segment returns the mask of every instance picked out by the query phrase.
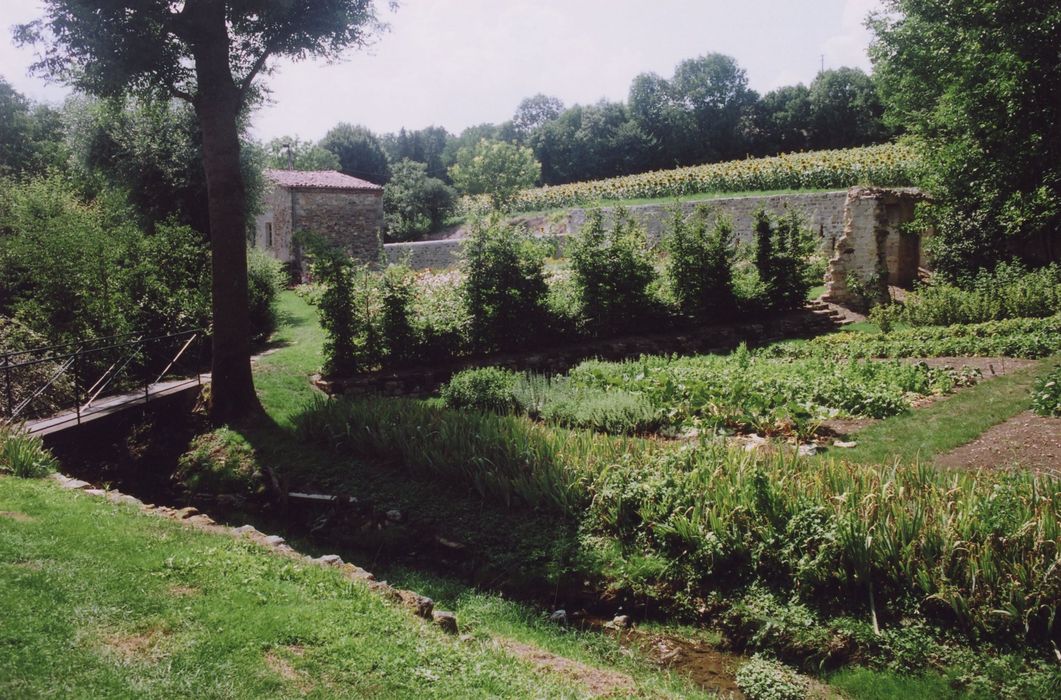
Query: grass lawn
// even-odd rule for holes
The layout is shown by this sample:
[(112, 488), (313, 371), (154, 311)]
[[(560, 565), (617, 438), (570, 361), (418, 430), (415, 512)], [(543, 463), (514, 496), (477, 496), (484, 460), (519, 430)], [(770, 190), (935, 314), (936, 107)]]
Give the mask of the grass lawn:
[(569, 697), (581, 694), (559, 676), (539, 674), (478, 639), (464, 644), (388, 604), (362, 586), (345, 580), (337, 572), (271, 555), (252, 543), (202, 532), (90, 496), (61, 491), (55, 484), (0, 477), (0, 607), (5, 612), (0, 633), (0, 697), (296, 697)]
[(1061, 355), (1056, 355), (1037, 364), (973, 386), (923, 408), (879, 421), (858, 432), (853, 439), (859, 443), (855, 448), (829, 451), (826, 458), (837, 457), (863, 464), (887, 464), (897, 460), (909, 463), (916, 461), (931, 462), (934, 457), (974, 440), (989, 428), (1029, 408), (1032, 388), (1036, 378), (1061, 364)]

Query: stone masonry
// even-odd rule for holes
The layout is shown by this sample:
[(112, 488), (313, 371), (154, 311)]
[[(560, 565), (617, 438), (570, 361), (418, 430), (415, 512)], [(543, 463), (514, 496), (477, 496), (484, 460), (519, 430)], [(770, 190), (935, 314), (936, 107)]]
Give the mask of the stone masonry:
[(255, 244), (297, 269), (301, 267), (301, 252), (293, 237), (299, 231), (313, 232), (340, 246), (356, 259), (372, 263), (378, 262), (381, 254), (381, 233), (383, 221), (382, 186), (332, 171), (288, 171), (266, 170), (266, 177), (272, 185), (265, 199), (265, 213), (257, 218)]
[(885, 302), (888, 297), (888, 286), (894, 286), (909, 289), (916, 280), (922, 263), (921, 236), (902, 227), (913, 219), (915, 205), (926, 198), (920, 190), (909, 188), (888, 189), (884, 188), (854, 187), (847, 193), (843, 231), (835, 246), (826, 277), (825, 301), (855, 308), (863, 307), (870, 301), (865, 294)]
[[(843, 230), (846, 190), (781, 195), (730, 197), (681, 204), (683, 211), (689, 213), (703, 203), (713, 211), (724, 214), (733, 222), (735, 235), (742, 242), (752, 242), (754, 214), (761, 208), (776, 214), (794, 211), (800, 213), (817, 238), (819, 251), (829, 255)], [(457, 264), (465, 230), (460, 228), (449, 238), (442, 240), (387, 244), (383, 247), (390, 263), (407, 259), (411, 267), (418, 269), (451, 267)], [(535, 235), (555, 240), (558, 254), (562, 254), (565, 239), (579, 230), (586, 221), (586, 209), (572, 209), (556, 215), (519, 216), (511, 220)], [(672, 204), (649, 204), (627, 207), (628, 211), (645, 229), (650, 247), (658, 244), (672, 214)], [(606, 218), (614, 209), (604, 208)]]

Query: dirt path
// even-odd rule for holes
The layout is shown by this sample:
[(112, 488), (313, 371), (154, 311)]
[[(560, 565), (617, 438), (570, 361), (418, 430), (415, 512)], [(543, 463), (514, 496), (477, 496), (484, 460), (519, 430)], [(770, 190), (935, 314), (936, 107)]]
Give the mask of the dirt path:
[[(903, 360), (912, 364), (923, 362), (931, 368), (951, 367), (956, 369), (967, 368), (981, 371), (982, 378), (977, 383), (990, 380), (1036, 364), (1037, 360), (1001, 357), (937, 357), (933, 358), (910, 358)], [(819, 431), (823, 436), (845, 438), (853, 435), (864, 428), (877, 422), (880, 419), (866, 418), (851, 418), (845, 419), (835, 418), (821, 421)], [(919, 397), (911, 402), (914, 410), (924, 408), (938, 401), (950, 398), (961, 392), (966, 387), (958, 387), (952, 393)]]
[(557, 673), (583, 686), (590, 696), (597, 697), (616, 695), (632, 695), (636, 690), (636, 684), (630, 676), (614, 671), (596, 668), (568, 658), (551, 653), (535, 646), (508, 639), (496, 639), (497, 645), (506, 652), (517, 658), (528, 662), (535, 667), (546, 672)]
[(937, 457), (935, 463), (936, 467), (963, 469), (999, 469), (1020, 468), (1048, 472), (1061, 475), (1061, 418), (1050, 418), (1038, 416), (1030, 411), (1026, 411), (990, 428), (975, 440)]

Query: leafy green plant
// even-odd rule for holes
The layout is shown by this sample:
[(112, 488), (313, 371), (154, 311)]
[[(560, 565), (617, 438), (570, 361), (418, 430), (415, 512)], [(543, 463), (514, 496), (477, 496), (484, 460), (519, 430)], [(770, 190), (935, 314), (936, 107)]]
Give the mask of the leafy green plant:
[(508, 412), (514, 408), (513, 391), (519, 377), (513, 372), (493, 367), (485, 367), (460, 372), (454, 375), (441, 391), (441, 398), (446, 406), (457, 409), (474, 409), (488, 411)]
[(652, 321), (653, 304), (648, 291), (649, 284), (654, 280), (656, 273), (646, 248), (644, 231), (633, 219), (626, 210), (620, 207), (614, 210), (610, 228), (605, 224), (603, 212), (596, 209), (587, 213), (586, 221), (570, 245), (570, 257), (574, 280), (579, 292), (582, 313), (585, 323), (597, 333), (610, 334), (632, 329), (636, 324), (643, 328)]
[(382, 273), (381, 286), (381, 316), (380, 325), (385, 358), (388, 364), (401, 364), (415, 359), (418, 344), (415, 330), (412, 325), (412, 308), (415, 292), (415, 274), (406, 264), (389, 265)]
[(975, 323), (1016, 318), (1036, 318), (1047, 317), (1061, 312), (1061, 266), (1055, 264), (1030, 272), (1017, 263), (1001, 263), (992, 272), (984, 272), (966, 279), (961, 286), (943, 282), (931, 283), (908, 295), (902, 305), (901, 321), (917, 326)]
[(755, 265), (760, 279), (764, 285), (765, 297), (762, 302), (765, 307), (772, 310), (789, 310), (803, 307), (812, 284), (806, 275), (805, 262), (812, 252), (812, 240), (798, 213), (792, 212), (776, 219), (764, 210), (759, 210), (755, 216), (755, 234), (756, 246)]
[(546, 285), (544, 270), (545, 250), (525, 234), (495, 215), (491, 215), (487, 220), (478, 219), (473, 223), (471, 235), (465, 246), (462, 267), (464, 275), (463, 290), (469, 318), (472, 344), (477, 350), (485, 352), (522, 347), (535, 340), (540, 342), (547, 328)]
[(8, 474), (22, 478), (41, 478), (57, 470), (58, 462), (44, 446), (39, 437), (21, 433), (13, 428), (0, 425), (0, 474)]
[(666, 268), (666, 277), (679, 308), (683, 313), (695, 319), (717, 321), (730, 317), (736, 312), (732, 270), (735, 254), (732, 224), (726, 218), (716, 215), (713, 227), (708, 230), (709, 208), (698, 207), (689, 221), (685, 218), (680, 208), (675, 209), (670, 229), (664, 241), (669, 255)]
[(1032, 399), (1032, 409), (1038, 415), (1050, 417), (1061, 417), (1061, 366), (1039, 378), (1034, 387)]
[(778, 661), (759, 655), (755, 655), (738, 669), (736, 676), (737, 686), (752, 700), (801, 700), (807, 697), (809, 686), (807, 680), (791, 669)]
[(282, 263), (276, 259), (257, 248), (249, 248), (247, 257), (249, 309), (251, 325), (256, 340), (264, 340), (275, 330), (277, 322), (275, 304), (278, 293), (285, 287), (286, 281)]

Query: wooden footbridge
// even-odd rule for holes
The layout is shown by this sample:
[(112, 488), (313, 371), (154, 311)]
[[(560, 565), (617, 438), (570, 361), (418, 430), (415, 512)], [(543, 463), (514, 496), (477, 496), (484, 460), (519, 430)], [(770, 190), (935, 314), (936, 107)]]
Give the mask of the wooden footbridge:
[(189, 329), (163, 335), (129, 334), (105, 337), (7, 353), (0, 356), (0, 399), (4, 407), (0, 423), (21, 425), (26, 432), (43, 436), (53, 434), (189, 391), (195, 391), (211, 377), (203, 371), (206, 333), (201, 329)]

